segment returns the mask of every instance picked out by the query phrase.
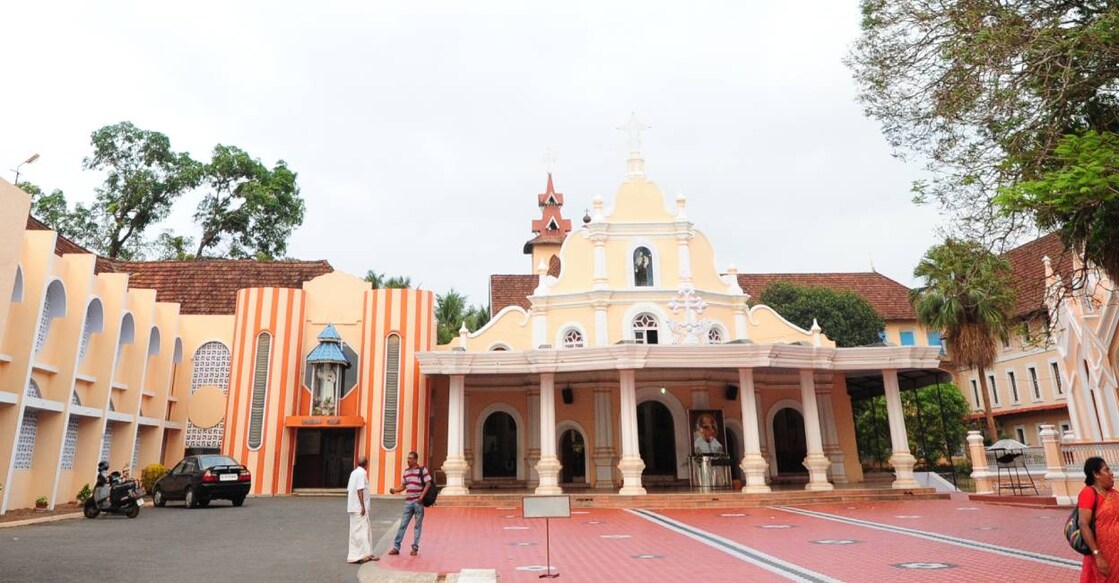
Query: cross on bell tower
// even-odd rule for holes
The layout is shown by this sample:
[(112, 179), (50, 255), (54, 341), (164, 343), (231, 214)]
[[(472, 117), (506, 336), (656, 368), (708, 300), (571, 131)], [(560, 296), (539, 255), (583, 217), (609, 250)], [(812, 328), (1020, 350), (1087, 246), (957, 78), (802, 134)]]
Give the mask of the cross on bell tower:
[(629, 153), (627, 159), (627, 177), (632, 179), (644, 177), (644, 160), (641, 153), (641, 144), (642, 132), (651, 128), (637, 119), (635, 113), (631, 112), (631, 116), (627, 122), (616, 129), (625, 132), (627, 139), (627, 145), (629, 149)]

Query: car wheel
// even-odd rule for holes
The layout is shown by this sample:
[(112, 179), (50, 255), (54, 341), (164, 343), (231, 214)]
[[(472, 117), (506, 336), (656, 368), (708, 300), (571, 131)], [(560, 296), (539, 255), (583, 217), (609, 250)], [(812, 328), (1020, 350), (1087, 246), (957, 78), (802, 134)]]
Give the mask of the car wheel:
[(153, 494), (153, 504), (158, 507), (164, 507), (166, 503), (165, 496), (160, 488), (156, 488)]
[(135, 518), (139, 515), (140, 511), (140, 507), (136, 504), (132, 504), (126, 512), (126, 517), (130, 519)]
[(197, 507), (197, 501), (194, 493), (193, 488), (189, 487), (185, 490), (184, 497), (184, 501), (185, 507), (189, 509)]
[(245, 500), (245, 496), (238, 496), (240, 497), (235, 497), (231, 499), (231, 501), (234, 507), (238, 507), (242, 506)]

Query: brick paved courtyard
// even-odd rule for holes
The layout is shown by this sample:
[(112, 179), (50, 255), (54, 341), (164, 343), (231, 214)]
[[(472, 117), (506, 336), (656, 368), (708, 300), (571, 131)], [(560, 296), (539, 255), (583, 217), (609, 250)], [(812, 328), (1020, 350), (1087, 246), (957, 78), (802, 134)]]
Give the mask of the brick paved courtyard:
[[(1007, 507), (974, 503), (961, 499), (734, 509), (642, 510), (576, 509), (570, 519), (551, 519), (551, 557), (560, 581), (579, 582), (778, 581), (1077, 581), (1080, 558), (1066, 546), (1060, 531), (1068, 510)], [(447, 573), (470, 567), (497, 569), (503, 583), (537, 581), (545, 568), (545, 520), (521, 518), (520, 507), (480, 508), (435, 508), (428, 511), (420, 556), (383, 557), (378, 568)]]

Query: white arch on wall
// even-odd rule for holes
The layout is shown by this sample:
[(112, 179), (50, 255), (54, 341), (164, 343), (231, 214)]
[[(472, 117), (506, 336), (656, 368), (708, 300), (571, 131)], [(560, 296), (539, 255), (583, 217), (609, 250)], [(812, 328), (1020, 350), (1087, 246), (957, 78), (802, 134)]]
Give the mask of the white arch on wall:
[(104, 331), (104, 311), (102, 303), (98, 297), (94, 296), (89, 301), (86, 308), (82, 334), (80, 342), (79, 353), (79, 361), (84, 357), (88, 350), (92, 334)]
[(160, 354), (161, 344), (161, 335), (158, 327), (153, 325), (151, 329), (147, 351), (147, 356), (150, 357)]
[(566, 419), (557, 423), (555, 440), (557, 456), (560, 454), (561, 438), (566, 431), (571, 430), (575, 431), (581, 435), (584, 445), (584, 483), (590, 484), (590, 475), (592, 471), (591, 458), (590, 452), (592, 448), (588, 440), (588, 436), (581, 424), (574, 420)]
[(583, 341), (583, 347), (587, 347), (591, 345), (585, 328), (578, 321), (569, 321), (559, 327), (553, 345), (557, 349), (563, 349), (564, 345), (563, 341), (566, 332), (572, 329), (576, 330), (581, 334)]
[(656, 401), (666, 406), (673, 418), (675, 447), (676, 451), (677, 479), (688, 479), (688, 465), (683, 463), (689, 459), (692, 441), (689, 437), (690, 431), (687, 412), (684, 406), (671, 392), (661, 393), (659, 385), (655, 387), (645, 387), (637, 389), (635, 406), (647, 401)]
[(528, 428), (519, 412), (509, 404), (500, 402), (491, 404), (481, 411), (476, 419), (474, 435), (475, 453), (475, 463), (473, 469), (474, 481), (483, 481), (483, 467), (484, 451), (480, 448), (484, 447), (483, 433), (485, 420), (493, 413), (502, 412), (509, 414), (513, 418), (516, 428), (517, 441), (516, 456), (516, 480), (526, 480), (525, 464), (527, 432)]
[(636, 302), (628, 308), (623, 316), (622, 327), (622, 338), (625, 340), (634, 340), (633, 325), (633, 321), (635, 317), (644, 312), (650, 313), (654, 315), (658, 318), (658, 344), (667, 344), (670, 337), (665, 323), (668, 319), (668, 314), (660, 305), (650, 302)]
[(489, 345), (486, 349), (486, 351), (512, 351), (511, 347), (507, 343), (499, 341), (495, 341)]
[(57, 278), (53, 278), (49, 283), (44, 293), (40, 308), (40, 317), (36, 334), (36, 339), (33, 353), (37, 354), (46, 345), (54, 318), (65, 318), (67, 311), (65, 285)]
[(176, 337), (174, 345), (173, 358), (173, 364), (177, 365), (182, 363), (183, 359), (183, 345), (181, 337)]
[(24, 285), (23, 280), (23, 274), (21, 265), (17, 264), (13, 288), (11, 298), (11, 303), (22, 302)]
[[(631, 241), (626, 257), (627, 282), (630, 289), (656, 289), (661, 287), (662, 281), (662, 267), (658, 250), (651, 239), (640, 239)], [(647, 249), (650, 253), (653, 272), (653, 280), (651, 286), (636, 287), (633, 269), (634, 253), (637, 249), (642, 247)]]
[(114, 369), (118, 365), (123, 354), (124, 345), (134, 343), (135, 339), (135, 321), (131, 312), (125, 311), (121, 319), (120, 331), (117, 346), (116, 353), (114, 357)]
[(800, 413), (807, 427), (808, 420), (805, 418), (802, 404), (799, 400), (789, 399), (783, 399), (774, 403), (770, 408), (766, 414), (766, 429), (765, 433), (769, 459), (768, 460), (770, 476), (775, 477), (778, 475), (775, 441), (773, 427), (773, 422), (777, 413), (782, 409), (787, 408), (791, 408)]

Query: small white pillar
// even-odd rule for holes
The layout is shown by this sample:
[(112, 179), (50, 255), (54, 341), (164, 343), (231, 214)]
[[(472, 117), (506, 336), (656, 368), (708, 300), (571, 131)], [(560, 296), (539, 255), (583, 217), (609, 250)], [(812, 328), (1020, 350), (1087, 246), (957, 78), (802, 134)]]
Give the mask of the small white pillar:
[(904, 421), (904, 414), (900, 398), (900, 390), (896, 369), (886, 369), (882, 371), (890, 434), (892, 453), (889, 460), (895, 471), (895, 480), (892, 487), (896, 489), (907, 489), (918, 488), (919, 484), (914, 477), (913, 470), (916, 460), (909, 450), (907, 432)]
[(536, 495), (557, 495), (562, 493), (562, 489), (558, 484), (561, 465), (556, 454), (555, 405), (554, 373), (540, 373), (540, 423), (540, 459), (536, 466), (539, 482), (535, 490)]
[(827, 479), (827, 473), (830, 463), (823, 450), (820, 420), (815, 391), (814, 373), (813, 369), (800, 369), (800, 383), (806, 435), (807, 454), (803, 464), (809, 472), (809, 481), (805, 489), (809, 491), (827, 491), (835, 488)]
[(746, 483), (742, 489), (742, 493), (766, 493), (772, 491), (766, 483), (767, 462), (761, 454), (760, 447), (760, 436), (753, 371), (749, 368), (739, 368), (740, 403), (743, 423), (744, 456), (740, 466), (743, 472)]
[(464, 409), (465, 375), (450, 375), (449, 401), (448, 408), (448, 437), (447, 458), (442, 468), (446, 476), (447, 483), (441, 492), (444, 496), (467, 495), (469, 491), (465, 484), (465, 476), (469, 468), (464, 455)]
[(622, 456), (618, 465), (623, 477), (623, 484), (618, 494), (623, 495), (645, 495), (646, 491), (641, 482), (641, 477), (645, 464), (640, 456), (638, 441), (636, 404), (635, 371), (631, 369), (623, 369), (619, 371), (620, 383), (620, 424), (622, 448)]

